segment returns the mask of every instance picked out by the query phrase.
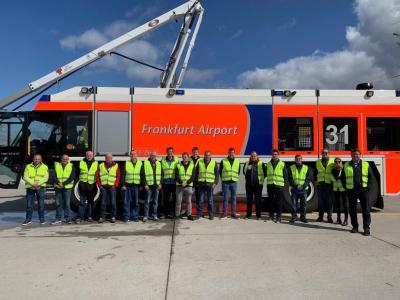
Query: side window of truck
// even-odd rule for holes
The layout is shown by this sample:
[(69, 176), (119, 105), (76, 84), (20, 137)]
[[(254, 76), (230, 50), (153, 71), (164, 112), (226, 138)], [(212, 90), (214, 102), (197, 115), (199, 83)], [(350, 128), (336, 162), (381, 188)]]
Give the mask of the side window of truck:
[(400, 151), (400, 117), (367, 117), (367, 147), (368, 151)]
[(278, 120), (278, 147), (280, 151), (313, 151), (313, 117), (279, 117)]

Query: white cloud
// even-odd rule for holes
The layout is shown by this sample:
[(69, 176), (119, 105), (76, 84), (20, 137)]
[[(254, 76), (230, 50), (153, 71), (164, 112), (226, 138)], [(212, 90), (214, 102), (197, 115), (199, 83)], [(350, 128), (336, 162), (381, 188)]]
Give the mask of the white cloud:
[(400, 48), (396, 43), (392, 33), (397, 31), (400, 26), (400, 0), (386, 0), (382, 1), (370, 0), (356, 0), (355, 9), (358, 19), (357, 27), (346, 27), (347, 48), (331, 53), (321, 53), (318, 49), (310, 56), (294, 58), (268, 69), (258, 68), (244, 72), (238, 76), (238, 83), (239, 87), (260, 88), (322, 88), (353, 89), (358, 82), (372, 81), (376, 88), (395, 88), (399, 82), (399, 78), (394, 79), (391, 77), (400, 73), (400, 66), (396, 63), (400, 57)]
[(206, 69), (188, 68), (188, 69), (185, 75), (184, 82), (182, 83), (195, 84), (193, 83), (204, 82), (214, 80), (216, 76), (222, 73), (222, 70), (218, 69)]
[(237, 31), (230, 37), (230, 40), (232, 40), (236, 39), (242, 35), (244, 31), (242, 30), (244, 29), (241, 29)]
[(71, 35), (66, 37), (61, 40), (60, 41), (60, 46), (64, 48), (73, 50), (87, 48), (94, 48), (99, 46), (107, 42), (108, 40), (106, 36), (102, 33), (95, 29), (90, 29), (79, 35)]
[(297, 24), (297, 20), (295, 18), (291, 18), (290, 20), (284, 23), (279, 26), (278, 26), (277, 30), (281, 32), (287, 31), (288, 30), (296, 26)]

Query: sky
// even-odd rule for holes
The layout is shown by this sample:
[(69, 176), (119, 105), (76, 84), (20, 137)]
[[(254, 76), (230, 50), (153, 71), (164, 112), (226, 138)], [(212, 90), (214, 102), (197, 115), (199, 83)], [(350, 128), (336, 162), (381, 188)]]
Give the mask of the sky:
[[(333, 1), (297, 0), (213, 0), (202, 0), (205, 11), (203, 22), (189, 64), (189, 70), (183, 82), (183, 88), (240, 88), (353, 89), (357, 83), (371, 81), (377, 89), (390, 89), (400, 87), (400, 77), (393, 77), (400, 74), (400, 38), (393, 35), (394, 31), (400, 33), (400, 0), (337, 0)], [(0, 100), (25, 86), (30, 82), (85, 54), (112, 39), (160, 15), (184, 2), (175, 0), (85, 1), (21, 1), (15, 0), (2, 3), (0, 13), (0, 35), (2, 39), (0, 50)], [(107, 56), (51, 88), (47, 93), (54, 93), (75, 86), (117, 86), (158, 87), (160, 72), (124, 60), (115, 56)], [(182, 23), (172, 23), (118, 50), (121, 53), (161, 67), (165, 66)]]

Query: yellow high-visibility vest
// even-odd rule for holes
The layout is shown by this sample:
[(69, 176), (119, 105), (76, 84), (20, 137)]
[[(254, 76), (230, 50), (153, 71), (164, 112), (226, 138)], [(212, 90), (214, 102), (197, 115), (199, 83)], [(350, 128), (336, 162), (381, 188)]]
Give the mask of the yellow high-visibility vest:
[(100, 180), (102, 185), (108, 185), (112, 186), (114, 185), (116, 180), (117, 174), (118, 165), (116, 164), (115, 164), (108, 170), (105, 165), (105, 163), (101, 163), (99, 167)]
[[(68, 162), (66, 166), (63, 168), (61, 163), (57, 162), (55, 164), (55, 170), (57, 177), (58, 181), (61, 183), (63, 183), (70, 177), (73, 167), (72, 163)], [(74, 182), (73, 181), (64, 186), (65, 189), (71, 189), (73, 186)], [(56, 184), (55, 187), (61, 187)]]
[(231, 164), (228, 158), (226, 158), (222, 160), (223, 167), (221, 177), (222, 177), (222, 181), (232, 181), (237, 182), (239, 179), (240, 162), (239, 161), (237, 158), (235, 158), (232, 165)]
[(93, 184), (95, 181), (95, 177), (98, 167), (98, 163), (97, 161), (93, 161), (91, 165), (89, 170), (88, 171), (88, 166), (86, 161), (82, 160), (81, 159), (79, 167), (80, 169), (80, 173), (79, 180), (82, 182), (86, 182), (90, 184)]
[(166, 159), (166, 157), (163, 157), (161, 163), (164, 174), (164, 179), (175, 179), (175, 170), (176, 166), (178, 163), (178, 158), (174, 157), (173, 156), (173, 161), (172, 161), (169, 166)]
[(285, 163), (281, 161), (279, 161), (274, 170), (272, 163), (270, 162), (267, 163), (267, 185), (269, 185), (274, 184), (274, 185), (283, 187), (285, 185), (283, 171), (285, 167)]
[(143, 164), (142, 161), (137, 160), (134, 166), (131, 160), (129, 160), (125, 162), (125, 170), (126, 174), (125, 175), (125, 182), (129, 184), (140, 184), (141, 180), (140, 175), (141, 169)]
[(204, 159), (199, 159), (198, 163), (199, 171), (198, 182), (209, 183), (214, 183), (215, 181), (215, 174), (214, 172), (216, 164), (215, 160), (213, 160), (211, 159), (206, 168), (205, 164)]
[(156, 166), (156, 182), (154, 182), (154, 175), (153, 168), (150, 161), (148, 160), (147, 159), (144, 163), (144, 169), (147, 185), (153, 185), (155, 184), (160, 185), (161, 181), (161, 176), (162, 172), (161, 171), (162, 167), (160, 162), (158, 161), (155, 162)]
[(36, 166), (32, 163), (28, 165), (27, 165), (24, 172), (24, 176), (23, 178), (26, 183), (25, 186), (26, 189), (32, 188), (32, 184), (37, 184), (41, 187), (45, 187), (48, 180), (48, 166), (42, 163), (39, 167), (34, 167)]
[(328, 161), (327, 167), (325, 168), (322, 163), (322, 159), (318, 159), (316, 162), (317, 174), (317, 180), (319, 183), (324, 182), (328, 184), (331, 183), (331, 172), (334, 165), (334, 159), (332, 158), (331, 157)]
[[(349, 162), (346, 162), (344, 168), (346, 179), (346, 190), (350, 190), (354, 188), (354, 179), (353, 175), (354, 175), (353, 167), (351, 166)], [(367, 162), (362, 161), (361, 163), (362, 171), (362, 187), (364, 187), (364, 188), (368, 186), (368, 173), (369, 163)]]
[[(194, 165), (194, 163), (193, 162), (189, 162), (189, 164), (187, 168), (185, 169), (184, 165), (181, 163), (177, 164), (177, 166), (176, 166), (178, 170), (180, 178), (182, 181), (186, 181), (190, 179), (193, 173)], [(193, 186), (193, 182), (192, 181), (189, 185), (189, 186)], [(179, 185), (178, 181), (175, 185)]]
[[(308, 171), (308, 166), (303, 164), (299, 173), (297, 166), (294, 163), (290, 168), (292, 176), (294, 183), (296, 186), (299, 185), (303, 186), (305, 182), (307, 173)], [(305, 188), (308, 189), (308, 186)]]

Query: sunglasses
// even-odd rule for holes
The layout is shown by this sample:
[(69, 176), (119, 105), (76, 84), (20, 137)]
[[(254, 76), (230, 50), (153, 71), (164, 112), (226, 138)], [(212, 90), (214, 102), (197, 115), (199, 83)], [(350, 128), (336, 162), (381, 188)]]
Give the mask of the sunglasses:
[(342, 161), (338, 160), (336, 161), (334, 162), (336, 163), (340, 163)]

